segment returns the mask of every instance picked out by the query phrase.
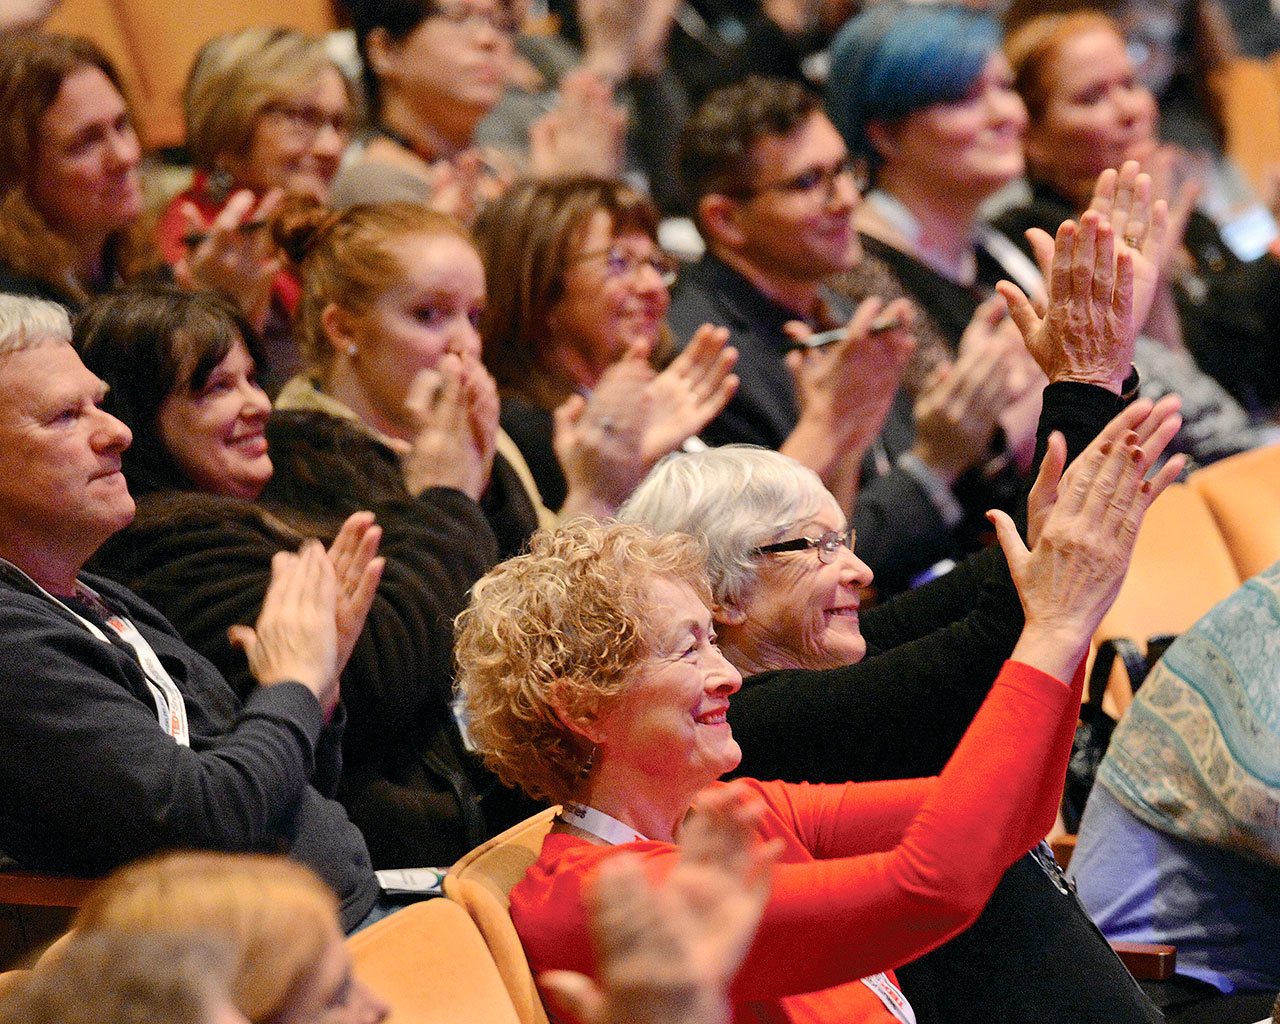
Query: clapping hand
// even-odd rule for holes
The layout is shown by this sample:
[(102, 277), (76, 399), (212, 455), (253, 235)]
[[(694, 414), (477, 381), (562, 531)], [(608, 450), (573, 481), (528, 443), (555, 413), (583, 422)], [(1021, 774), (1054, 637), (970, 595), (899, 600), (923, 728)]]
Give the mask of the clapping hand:
[(266, 225), (279, 208), (284, 196), (280, 189), (272, 189), (259, 202), (248, 189), (234, 193), (206, 229), (199, 211), (191, 204), (185, 204), (181, 209), (187, 232), (188, 251), (175, 267), (175, 277), (183, 287), (213, 289), (234, 300), (257, 329), (262, 329), (269, 312), (272, 285), (285, 260), (275, 246)]
[(653, 414), (643, 436), (641, 456), (647, 471), (663, 456), (675, 450), (690, 437), (697, 434), (721, 412), (738, 389), (739, 378), (731, 372), (737, 360), (737, 350), (727, 345), (729, 334), (726, 328), (705, 324), (696, 330), (688, 345), (648, 386)]
[[(897, 392), (905, 368), (916, 347), (913, 333), (914, 309), (907, 299), (898, 299), (886, 305), (875, 297), (862, 301), (845, 328), (845, 337), (835, 344), (819, 349), (802, 348), (787, 354), (786, 363), (795, 383), (796, 397), (802, 416), (817, 413), (837, 435), (848, 439), (851, 447), (864, 448), (874, 440)], [(798, 321), (786, 324), (786, 332), (794, 341), (801, 342), (812, 332), (808, 326)], [(872, 329), (877, 319), (898, 325), (887, 329)]]
[(589, 399), (575, 394), (553, 412), (553, 448), (566, 478), (567, 494), (561, 515), (587, 514), (602, 518), (611, 516), (648, 471), (643, 456), (645, 437), (653, 418), (653, 395), (649, 388), (656, 376), (648, 361), (649, 346), (646, 341), (633, 342), (625, 355), (604, 372)]
[(253, 677), (264, 687), (283, 682), (299, 682), (314, 693), (326, 716), (332, 711), (339, 698), (337, 613), (338, 587), (333, 564), (319, 540), (307, 540), (298, 553), (277, 552), (272, 559), (272, 578), (255, 626), (235, 625), (228, 630), (228, 640), (245, 651)]
[(333, 568), (337, 585), (335, 612), (336, 638), (336, 673), (340, 675), (349, 660), (355, 644), (363, 629), (385, 566), (385, 559), (376, 556), (383, 531), (376, 523), (372, 512), (362, 511), (348, 517), (327, 552)]
[(654, 882), (641, 859), (625, 853), (605, 860), (587, 897), (600, 969), (600, 984), (575, 972), (551, 971), (538, 978), (543, 990), (582, 1024), (727, 1024), (730, 1014), (727, 991), (749, 950), (770, 892), (772, 870), (781, 850), (777, 841), (766, 843), (756, 834), (765, 806), (746, 786), (730, 784), (700, 793), (679, 834), (680, 858), (665, 879)]
[(1065, 441), (1059, 433), (1053, 435), (1029, 502), (1030, 550), (1023, 544), (1011, 519), (1003, 511), (989, 511), (1023, 606), (1026, 626), (1012, 656), (1061, 679), (1069, 679), (1124, 578), (1143, 517), (1152, 502), (1180, 474), (1186, 459), (1176, 454), (1148, 480), (1147, 475), (1181, 425), (1176, 396), (1154, 404), (1142, 399), (1120, 412), (1064, 473)]
[(1067, 219), (1057, 230), (1048, 277), (1049, 293), (1046, 313), (1041, 317), (1021, 289), (1009, 281), (1000, 281), (996, 289), (1004, 297), (1029, 351), (1051, 382), (1074, 381), (1098, 384), (1118, 393), (1130, 371), (1136, 331), (1134, 316), (1134, 248), (1124, 243), (1117, 253), (1111, 223), (1094, 209), (1084, 213), (1079, 224)]

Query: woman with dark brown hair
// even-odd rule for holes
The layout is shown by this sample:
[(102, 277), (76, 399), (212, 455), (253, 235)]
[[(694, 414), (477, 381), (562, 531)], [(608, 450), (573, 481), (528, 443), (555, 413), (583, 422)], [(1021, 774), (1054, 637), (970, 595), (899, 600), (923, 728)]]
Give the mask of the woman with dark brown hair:
[[(0, 38), (0, 291), (56, 300), (74, 310), (99, 293), (160, 264), (142, 221), (141, 144), (120, 76), (102, 50), (86, 39), (58, 34), (20, 33)], [(190, 268), (191, 283), (213, 286), (246, 305), (273, 264), (256, 256), (252, 237), (235, 233), (193, 256)]]
[(488, 296), (479, 324), (485, 364), (497, 381), (503, 400), (502, 424), (523, 453), (549, 506), (560, 508), (567, 489), (554, 452), (552, 412), (566, 402), (597, 393), (608, 370), (626, 359), (647, 360), (654, 367), (668, 366), (650, 384), (655, 414), (642, 440), (642, 461), (648, 466), (706, 425), (730, 399), (738, 380), (729, 373), (736, 357), (722, 329), (704, 326), (681, 355), (672, 360), (673, 344), (665, 319), (677, 264), (657, 243), (658, 210), (649, 199), (619, 181), (586, 176), (521, 180), (487, 208), (476, 225), (477, 243), (485, 267)]
[[(525, 816), (531, 808), (496, 785), (467, 752), (452, 713), (452, 618), (463, 608), (471, 584), (498, 559), (499, 547), (479, 502), (486, 466), (465, 422), (477, 401), (458, 385), (458, 367), (445, 358), (442, 372), (454, 382), (422, 416), (423, 443), (404, 484), (397, 469), (364, 449), (365, 435), (345, 422), (328, 423), (330, 440), (354, 455), (346, 464), (328, 452), (269, 441), (270, 403), (255, 379), (261, 346), (250, 324), (233, 304), (207, 292), (131, 287), (93, 301), (77, 323), (76, 341), (88, 366), (111, 387), (107, 405), (133, 432), (122, 466), (139, 509), (133, 523), (102, 548), (94, 565), (156, 606), (192, 646), (211, 660), (242, 696), (255, 687), (244, 655), (229, 641), (228, 628), (253, 622), (265, 597), (274, 556), (316, 536), (339, 552), (358, 534), (380, 534), (384, 566), (369, 614), (341, 677), (344, 714), (343, 769), (336, 793), (363, 834), (377, 869), (450, 863), (468, 849)], [(364, 488), (345, 505), (331, 501), (335, 488), (358, 476)], [(304, 474), (318, 474), (325, 486), (295, 486)]]

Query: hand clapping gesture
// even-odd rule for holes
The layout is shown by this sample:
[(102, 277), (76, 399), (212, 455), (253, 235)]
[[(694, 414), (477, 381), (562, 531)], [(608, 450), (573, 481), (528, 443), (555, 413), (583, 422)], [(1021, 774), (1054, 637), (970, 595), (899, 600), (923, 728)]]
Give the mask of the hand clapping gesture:
[(478, 502), (487, 487), (491, 476), (498, 428), (499, 402), (495, 381), (478, 359), (447, 353), (434, 369), (421, 370), (412, 382), (405, 404), (416, 426), (412, 442), (398, 445), (406, 488), (414, 496), (433, 486), (456, 488)]
[(232, 195), (207, 229), (195, 207), (187, 203), (182, 210), (187, 229), (188, 251), (175, 267), (175, 277), (183, 287), (212, 289), (223, 294), (238, 304), (256, 328), (261, 329), (269, 313), (272, 283), (284, 264), (283, 256), (277, 250), (266, 226), (281, 204), (284, 192), (274, 188), (258, 202), (250, 190), (241, 190)]
[(1004, 297), (1029, 351), (1051, 382), (1076, 381), (1103, 385), (1118, 393), (1130, 370), (1135, 336), (1134, 274), (1135, 248), (1124, 243), (1117, 252), (1111, 223), (1095, 210), (1085, 212), (1079, 224), (1068, 219), (1058, 228), (1049, 269), (1049, 294), (1046, 313), (1040, 317), (1022, 290), (1009, 281), (1000, 281), (996, 289)]
[(640, 858), (624, 854), (606, 861), (588, 897), (602, 984), (574, 972), (550, 970), (539, 977), (542, 988), (583, 1024), (727, 1024), (730, 1014), (728, 990), (749, 949), (769, 894), (772, 869), (780, 852), (777, 843), (763, 843), (755, 833), (765, 806), (756, 796), (733, 784), (700, 793), (680, 833), (680, 860), (665, 879), (654, 883)]
[(731, 372), (737, 360), (737, 350), (727, 345), (729, 334), (726, 328), (705, 324), (696, 330), (688, 345), (649, 385), (653, 414), (643, 436), (641, 456), (647, 472), (659, 459), (680, 447), (688, 438), (697, 434), (721, 412), (737, 390), (739, 378)]

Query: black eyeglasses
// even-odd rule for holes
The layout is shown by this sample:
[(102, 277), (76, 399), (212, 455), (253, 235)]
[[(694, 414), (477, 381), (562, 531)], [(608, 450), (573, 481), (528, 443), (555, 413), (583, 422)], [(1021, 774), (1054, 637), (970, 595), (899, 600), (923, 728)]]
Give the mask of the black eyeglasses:
[(743, 198), (751, 198), (766, 192), (779, 191), (815, 197), (821, 195), (824, 202), (830, 202), (835, 195), (837, 181), (843, 177), (860, 193), (865, 191), (869, 184), (869, 170), (867, 162), (859, 157), (848, 155), (833, 166), (813, 166), (783, 181), (753, 186), (746, 190)]
[(820, 561), (824, 564), (832, 564), (842, 546), (852, 551), (855, 540), (855, 532), (851, 526), (842, 531), (826, 531), (816, 538), (805, 537), (758, 546), (752, 550), (756, 555), (816, 549)]

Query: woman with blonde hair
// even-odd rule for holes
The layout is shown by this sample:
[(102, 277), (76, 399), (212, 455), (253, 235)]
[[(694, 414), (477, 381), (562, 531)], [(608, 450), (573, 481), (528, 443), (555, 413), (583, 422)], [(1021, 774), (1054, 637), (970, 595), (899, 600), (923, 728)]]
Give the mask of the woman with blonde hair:
[[(182, 279), (192, 259), (231, 238), (251, 234), (257, 257), (268, 262), (277, 254), (262, 226), (278, 206), (281, 194), (303, 194), (325, 202), (353, 129), (356, 105), (350, 84), (325, 50), (323, 41), (289, 28), (253, 27), (214, 38), (199, 51), (190, 72), (183, 97), (187, 144), (196, 171), (193, 184), (171, 200), (160, 219), (156, 233), (163, 256)], [(290, 338), (290, 322), (301, 296), (296, 277), (283, 268), (261, 278), (261, 293), (253, 297), (256, 324), (263, 330), (267, 361), (260, 369), (272, 393), (299, 369), (297, 355)]]
[(312, 871), (296, 863), (276, 856), (184, 852), (139, 862), (119, 870), (98, 887), (74, 917), (73, 930), (84, 936), (106, 929), (166, 934), (210, 936), (227, 944), (233, 957), (229, 987), (232, 1001), (251, 1024), (373, 1024), (386, 1018), (388, 1006), (355, 978), (339, 924), (337, 899)]

